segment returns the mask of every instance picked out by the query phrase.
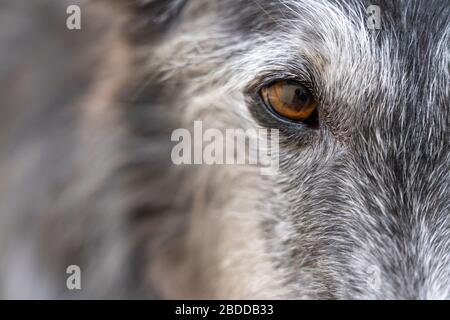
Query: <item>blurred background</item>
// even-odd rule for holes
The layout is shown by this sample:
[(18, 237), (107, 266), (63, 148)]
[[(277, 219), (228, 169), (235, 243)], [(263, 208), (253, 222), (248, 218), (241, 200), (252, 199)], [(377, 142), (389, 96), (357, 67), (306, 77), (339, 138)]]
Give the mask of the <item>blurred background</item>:
[[(116, 59), (114, 69), (109, 65), (114, 48), (115, 20), (104, 6), (88, 6), (86, 1), (72, 0), (0, 0), (0, 273), (0, 298), (60, 298), (77, 296), (66, 289), (67, 265), (79, 265), (86, 273), (85, 284), (90, 284), (82, 294), (86, 296), (124, 295), (132, 281), (128, 279), (113, 284), (115, 271), (126, 275), (124, 255), (120, 217), (123, 199), (115, 193), (113, 183), (107, 184), (108, 172), (114, 166), (110, 149), (116, 136), (110, 129), (111, 117), (107, 110), (111, 107), (121, 70), (120, 59)], [(66, 23), (69, 16), (67, 9), (71, 4), (81, 7), (81, 30), (69, 30)]]

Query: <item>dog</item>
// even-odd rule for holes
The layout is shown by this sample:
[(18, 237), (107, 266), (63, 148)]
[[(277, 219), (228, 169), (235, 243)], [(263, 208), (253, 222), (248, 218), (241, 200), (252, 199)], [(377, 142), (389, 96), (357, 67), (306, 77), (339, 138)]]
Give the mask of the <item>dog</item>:
[[(388, 1), (334, 0), (163, 0), (17, 1), (2, 4), (0, 36), (1, 59), (5, 68), (0, 84), (2, 94), (0, 148), (0, 284), (3, 298), (159, 298), (290, 299), (450, 299), (449, 127), (449, 65), (450, 7), (445, 0)], [(171, 132), (182, 127), (192, 131), (195, 120), (212, 129), (271, 129), (279, 131), (279, 168), (274, 175), (262, 175), (257, 165), (173, 164)], [(76, 3), (82, 11), (81, 30), (65, 29), (66, 7)], [(67, 289), (67, 266), (79, 266), (81, 289)], [(379, 18), (367, 13), (370, 5), (379, 8)], [(369, 19), (378, 18), (379, 28), (370, 28)], [(295, 100), (285, 98), (294, 93)]]

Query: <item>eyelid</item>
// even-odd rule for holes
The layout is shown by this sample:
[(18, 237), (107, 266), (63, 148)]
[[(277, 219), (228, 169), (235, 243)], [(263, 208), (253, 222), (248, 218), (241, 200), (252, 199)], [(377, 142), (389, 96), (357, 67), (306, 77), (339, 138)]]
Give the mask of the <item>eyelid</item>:
[(269, 85), (272, 83), (279, 81), (291, 81), (299, 83), (303, 85), (310, 90), (315, 86), (311, 86), (312, 82), (307, 76), (303, 77), (293, 73), (287, 72), (276, 72), (274, 73), (268, 73), (260, 75), (257, 77), (248, 85), (244, 91), (245, 93), (253, 95), (254, 94), (259, 94), (260, 90), (264, 87)]

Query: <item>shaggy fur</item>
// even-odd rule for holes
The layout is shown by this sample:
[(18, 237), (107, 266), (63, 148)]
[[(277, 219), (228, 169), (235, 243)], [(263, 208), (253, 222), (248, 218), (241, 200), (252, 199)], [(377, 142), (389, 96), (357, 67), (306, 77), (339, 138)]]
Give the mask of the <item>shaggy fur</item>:
[[(241, 0), (127, 0), (79, 2), (83, 13), (82, 31), (65, 30), (65, 7), (78, 1), (18, 1), (0, 4), (0, 64), (5, 72), (0, 73), (1, 112), (0, 125), (0, 285), (2, 297), (38, 298), (242, 298), (373, 299), (450, 299), (449, 127), (449, 72), (450, 8), (446, 0), (387, 1)], [(276, 176), (262, 176), (256, 166), (207, 165), (174, 166), (170, 159), (172, 129), (192, 127), (194, 120), (202, 120), (204, 128), (274, 128), (280, 130), (280, 170)], [(319, 127), (315, 129), (275, 118), (265, 110), (257, 91), (272, 80), (294, 78), (308, 85), (319, 101)], [(67, 291), (65, 268), (75, 263), (82, 269), (82, 291)], [(382, 30), (367, 30), (366, 9), (371, 3), (381, 7)]]

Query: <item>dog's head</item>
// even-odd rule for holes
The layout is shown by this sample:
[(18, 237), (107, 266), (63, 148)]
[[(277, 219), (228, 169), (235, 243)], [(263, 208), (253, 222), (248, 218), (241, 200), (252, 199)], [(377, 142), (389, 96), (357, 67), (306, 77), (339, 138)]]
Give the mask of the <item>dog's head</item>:
[[(271, 254), (273, 266), (282, 271), (292, 293), (299, 296), (341, 298), (450, 298), (449, 134), (449, 61), (450, 9), (445, 1), (367, 1), (255, 0), (228, 0), (163, 1), (169, 6), (159, 21), (142, 11), (140, 39), (146, 41), (145, 24), (165, 33), (155, 41), (149, 64), (154, 76), (163, 82), (177, 83), (177, 91), (170, 94), (188, 120), (200, 119), (222, 127), (273, 128), (280, 131), (280, 168), (278, 174), (264, 180), (275, 192), (261, 199), (258, 205), (266, 238), (266, 250)], [(288, 104), (294, 102), (312, 107), (305, 115), (295, 116), (299, 108)], [(158, 8), (158, 1), (142, 1), (142, 8)]]

